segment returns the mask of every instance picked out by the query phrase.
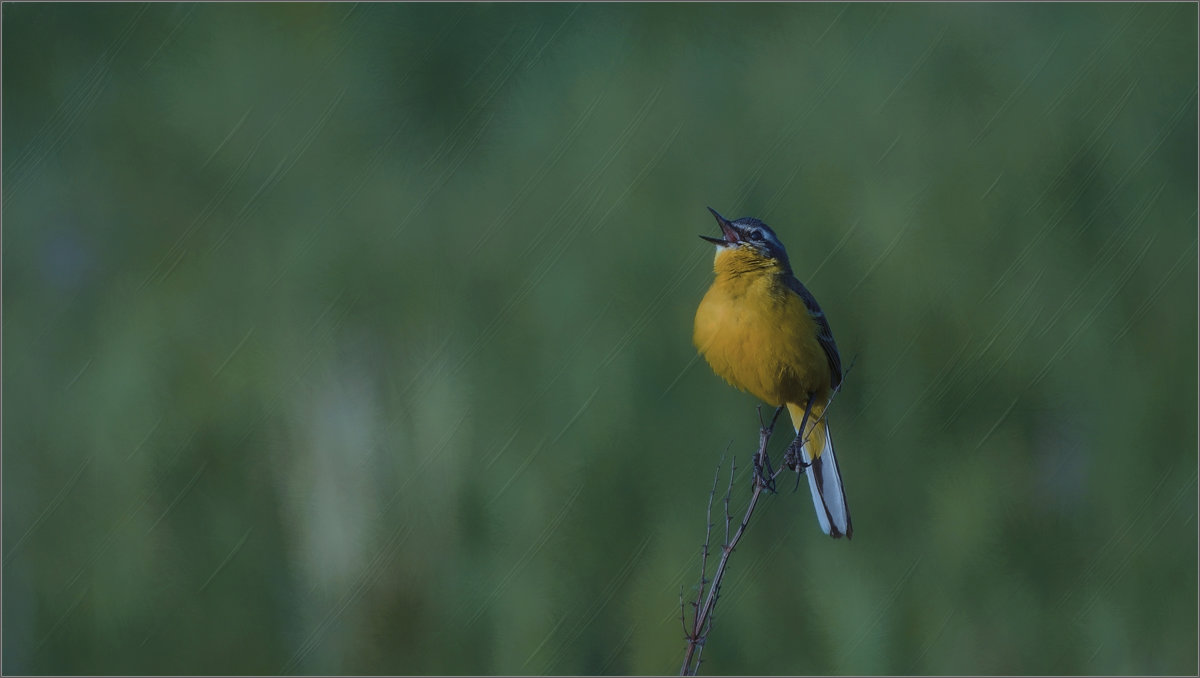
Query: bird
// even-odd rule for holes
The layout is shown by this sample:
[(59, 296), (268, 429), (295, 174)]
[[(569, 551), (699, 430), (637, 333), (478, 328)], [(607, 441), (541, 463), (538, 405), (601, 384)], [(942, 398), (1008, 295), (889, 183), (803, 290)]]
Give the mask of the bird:
[[(788, 408), (798, 438), (788, 450), (792, 468), (805, 466), (817, 519), (824, 533), (834, 538), (853, 536), (852, 523), (825, 412), (843, 377), (841, 358), (828, 321), (815, 298), (795, 276), (785, 249), (773, 230), (757, 218), (745, 217), (730, 221), (709, 206), (723, 237), (699, 236), (717, 246), (713, 267), (715, 278), (699, 304), (694, 321), (693, 342), (717, 376), (772, 406)], [(799, 450), (800, 462), (795, 449), (797, 442), (804, 442)]]

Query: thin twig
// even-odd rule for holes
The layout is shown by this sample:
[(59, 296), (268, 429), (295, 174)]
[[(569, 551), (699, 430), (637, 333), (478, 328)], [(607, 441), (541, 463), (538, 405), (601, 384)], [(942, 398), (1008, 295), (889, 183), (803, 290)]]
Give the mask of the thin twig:
[(689, 632), (686, 621), (686, 611), (683, 594), (683, 587), (681, 584), (680, 588), (679, 599), (681, 611), (681, 622), (683, 626), (686, 635)]
[(731, 461), (730, 478), (726, 494), (724, 499), (725, 509), (725, 536), (723, 544), (728, 544), (730, 537), (730, 527), (732, 520), (732, 515), (730, 509), (731, 495), (734, 483), (736, 472), (736, 459), (731, 457)]
[[(693, 608), (698, 610), (701, 603), (705, 588), (708, 583), (706, 579), (707, 565), (707, 560), (710, 552), (711, 530), (713, 524), (711, 520), (711, 509), (716, 490), (720, 472), (721, 461), (719, 462), (715, 471), (713, 485), (711, 489), (706, 511), (706, 534), (702, 549), (701, 574), (700, 582), (696, 600), (693, 604)], [(685, 621), (685, 634), (687, 631)], [(723, 463), (724, 457), (721, 458)]]
[[(696, 675), (702, 662), (702, 655), (706, 645), (702, 642), (698, 646), (695, 658), (695, 663), (691, 675)], [(706, 637), (712, 625), (713, 615), (710, 615), (708, 622), (704, 631), (704, 637)]]
[[(711, 618), (720, 590), (721, 584), (729, 558), (744, 534), (766, 484), (757, 473), (754, 480), (754, 488), (746, 511), (736, 531), (723, 547), (722, 554), (702, 607), (698, 607), (691, 631), (687, 638), (688, 644), (684, 663), (679, 675), (695, 675), (695, 671), (698, 667), (698, 659), (708, 632), (711, 627)], [(760, 428), (760, 442), (756, 457), (760, 463), (766, 458), (766, 448), (772, 434), (774, 425), (778, 417), (778, 410), (769, 428)], [(727, 511), (727, 522), (730, 517)], [(696, 666), (692, 667), (695, 660)]]

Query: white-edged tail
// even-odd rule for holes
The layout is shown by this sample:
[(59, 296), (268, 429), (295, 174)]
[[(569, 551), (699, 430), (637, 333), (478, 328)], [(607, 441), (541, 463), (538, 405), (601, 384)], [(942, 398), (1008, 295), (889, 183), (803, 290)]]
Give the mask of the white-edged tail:
[[(805, 471), (808, 479), (814, 505), (821, 528), (827, 534), (835, 538), (843, 536), (852, 537), (852, 524), (844, 492), (841, 478), (828, 425), (823, 420), (807, 427), (816, 440), (807, 440), (802, 449), (804, 463), (811, 464)], [(820, 450), (814, 459), (813, 449)]]

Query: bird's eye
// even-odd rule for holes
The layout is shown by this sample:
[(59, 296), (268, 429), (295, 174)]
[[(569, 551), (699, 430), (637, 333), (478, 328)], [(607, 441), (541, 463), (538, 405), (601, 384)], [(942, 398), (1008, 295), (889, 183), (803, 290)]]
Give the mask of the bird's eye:
[(750, 238), (753, 240), (762, 241), (764, 238), (763, 230), (755, 228), (750, 233)]

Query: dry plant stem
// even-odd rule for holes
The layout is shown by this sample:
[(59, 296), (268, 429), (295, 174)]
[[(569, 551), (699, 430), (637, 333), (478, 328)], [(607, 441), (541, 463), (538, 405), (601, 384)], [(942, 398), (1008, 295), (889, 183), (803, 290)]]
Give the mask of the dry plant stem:
[[(728, 530), (731, 517), (727, 509), (726, 514), (727, 539), (722, 549), (722, 554), (702, 607), (698, 606), (691, 632), (688, 636), (688, 645), (680, 675), (695, 675), (708, 629), (711, 625), (712, 612), (718, 598), (722, 581), (729, 557), (744, 534), (766, 484), (759, 473), (754, 475), (754, 489), (745, 513), (736, 531), (729, 538)], [(760, 442), (756, 457), (756, 463), (761, 468), (767, 454), (766, 449), (781, 408), (775, 414), (769, 427), (760, 428)], [(702, 560), (706, 560), (708, 547), (706, 539)], [(696, 602), (703, 594), (704, 579), (702, 574), (701, 589)], [(710, 494), (709, 511), (711, 512), (712, 493)], [(729, 499), (727, 492), (726, 503), (727, 508)], [(707, 530), (711, 531), (711, 519)], [(733, 480), (731, 471), (731, 486)]]
[[(782, 465), (766, 479), (761, 470), (767, 467), (767, 447), (775, 425), (784, 407), (780, 405), (768, 426), (762, 422), (761, 406), (758, 408), (760, 423), (760, 440), (758, 450), (754, 458), (756, 468), (753, 477), (753, 491), (745, 513), (736, 531), (730, 536), (731, 519), (730, 502), (737, 464), (731, 459), (730, 479), (725, 498), (725, 540), (722, 550), (722, 555), (711, 583), (706, 578), (706, 568), (712, 529), (711, 508), (716, 488), (716, 475), (708, 502), (706, 536), (702, 552), (702, 572), (700, 585), (696, 600), (692, 605), (695, 611), (692, 627), (688, 630), (681, 587), (680, 596), (681, 616), (688, 644), (683, 665), (680, 672), (680, 676), (697, 675), (705, 643), (712, 626), (713, 614), (729, 557), (744, 534), (762, 493), (767, 490), (786, 465)], [(806, 409), (805, 416), (793, 444), (801, 448), (807, 441), (806, 430), (810, 431), (827, 416), (829, 409), (854, 365), (854, 358), (843, 373), (841, 382), (832, 392), (821, 415), (808, 425), (808, 416), (811, 411), (811, 403)], [(700, 606), (706, 584), (710, 584), (707, 597)], [(797, 479), (803, 471), (802, 466), (797, 468)]]
[(731, 497), (736, 471), (736, 459), (731, 458), (730, 479), (724, 499), (725, 515), (725, 534), (723, 544), (728, 544), (730, 537), (730, 528), (732, 519), (732, 515), (730, 508)]
[[(725, 534), (723, 544), (728, 544), (730, 540), (730, 530), (732, 519), (732, 514), (730, 510), (730, 502), (736, 474), (736, 458), (731, 458), (731, 464), (729, 481), (724, 499), (725, 509)], [(702, 662), (702, 656), (705, 646), (704, 641), (711, 629), (714, 616), (711, 612), (699, 637), (698, 644), (694, 660), (696, 666), (692, 672), (694, 676)], [(694, 609), (699, 610), (698, 604), (703, 591), (704, 574), (707, 570), (702, 570), (701, 589), (698, 594), (697, 603)], [(688, 631), (685, 624), (685, 633)]]
[(711, 518), (711, 509), (716, 490), (720, 472), (720, 463), (718, 463), (714, 476), (714, 480), (707, 505), (706, 520), (706, 537), (702, 549), (702, 558), (701, 569), (702, 575), (699, 589), (695, 603), (693, 603), (693, 608), (699, 610), (705, 586), (708, 582), (704, 579), (707, 571), (707, 561), (709, 554), (709, 546), (711, 542), (711, 530), (713, 526)]

